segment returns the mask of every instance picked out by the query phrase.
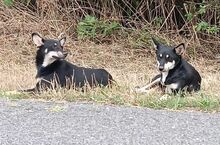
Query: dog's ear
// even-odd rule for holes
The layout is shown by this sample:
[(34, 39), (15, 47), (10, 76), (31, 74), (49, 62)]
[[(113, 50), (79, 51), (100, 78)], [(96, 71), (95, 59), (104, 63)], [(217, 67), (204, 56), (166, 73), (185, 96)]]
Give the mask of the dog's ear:
[(158, 46), (161, 44), (154, 38), (152, 38), (152, 41), (155, 49), (158, 49)]
[(178, 46), (174, 47), (174, 51), (179, 55), (182, 55), (185, 51), (185, 44), (183, 43), (179, 44)]
[(35, 45), (36, 43), (37, 47), (39, 47), (43, 45), (44, 45), (44, 39), (37, 33), (32, 33), (32, 39)]
[(64, 37), (59, 40), (61, 46), (65, 46), (64, 45), (66, 41), (66, 37)]

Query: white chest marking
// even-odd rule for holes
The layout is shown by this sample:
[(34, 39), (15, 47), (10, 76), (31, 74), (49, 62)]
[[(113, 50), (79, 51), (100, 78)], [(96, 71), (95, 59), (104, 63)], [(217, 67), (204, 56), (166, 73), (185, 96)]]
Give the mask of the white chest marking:
[(163, 86), (166, 80), (167, 75), (168, 77), (168, 72), (162, 72), (162, 75), (161, 82)]

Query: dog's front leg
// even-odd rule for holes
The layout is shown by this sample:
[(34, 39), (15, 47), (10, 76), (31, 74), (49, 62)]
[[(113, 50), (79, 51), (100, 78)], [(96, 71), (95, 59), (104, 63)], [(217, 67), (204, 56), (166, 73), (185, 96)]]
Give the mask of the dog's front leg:
[(167, 94), (171, 94), (172, 93), (172, 89), (168, 87), (165, 88), (165, 93)]
[(157, 77), (156, 75), (156, 79), (152, 79), (154, 80), (149, 84), (141, 88), (135, 88), (135, 92), (144, 93), (145, 93), (152, 87), (157, 84), (159, 84), (159, 83), (161, 79), (161, 77)]
[(178, 83), (171, 83), (173, 84), (166, 85), (165, 92), (166, 94), (170, 94), (175, 90), (179, 88), (179, 87)]

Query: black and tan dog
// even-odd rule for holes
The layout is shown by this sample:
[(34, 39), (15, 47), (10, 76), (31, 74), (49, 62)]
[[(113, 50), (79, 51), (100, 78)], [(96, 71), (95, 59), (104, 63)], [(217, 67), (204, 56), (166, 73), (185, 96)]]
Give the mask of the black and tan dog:
[(185, 47), (183, 43), (182, 43), (177, 46), (173, 47), (164, 45), (159, 43), (157, 40), (153, 39), (153, 43), (156, 50), (157, 64), (160, 74), (156, 76), (152, 79), (151, 83), (141, 88), (136, 88), (136, 92), (146, 92), (152, 87), (156, 85), (159, 85), (165, 88), (165, 93), (169, 93), (181, 91), (185, 90), (189, 92), (196, 91), (200, 90), (201, 84), (201, 79), (200, 75), (196, 69), (181, 57), (181, 54), (185, 51)]
[(36, 57), (36, 61), (37, 73), (36, 78), (38, 81), (36, 85), (33, 89), (23, 90), (29, 92), (31, 91), (36, 92), (42, 91), (40, 90), (48, 88), (64, 87), (68, 88), (73, 87), (79, 88), (84, 86), (87, 84), (91, 87), (101, 86), (105, 86), (109, 85), (112, 81), (113, 79), (111, 75), (104, 69), (95, 69), (89, 68), (79, 67), (65, 60), (65, 58), (67, 54), (63, 49), (66, 39), (65, 37), (58, 40), (50, 39), (46, 39), (42, 38), (39, 34), (35, 33), (32, 34), (32, 39), (34, 43), (37, 47), (38, 48)]

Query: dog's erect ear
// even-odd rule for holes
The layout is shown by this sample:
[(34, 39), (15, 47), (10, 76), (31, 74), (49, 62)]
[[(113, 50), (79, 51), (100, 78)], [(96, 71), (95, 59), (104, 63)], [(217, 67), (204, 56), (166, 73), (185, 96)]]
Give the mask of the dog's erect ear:
[(35, 45), (36, 43), (37, 47), (39, 47), (43, 45), (44, 45), (44, 39), (37, 33), (32, 33), (32, 39)]
[(161, 44), (154, 38), (152, 38), (153, 44), (155, 49), (158, 49), (158, 46)]
[(64, 45), (66, 41), (66, 37), (64, 37), (59, 40), (61, 46), (65, 46)]
[(179, 44), (178, 46), (174, 47), (175, 52), (179, 55), (182, 55), (184, 53), (185, 49), (185, 44), (183, 43)]

